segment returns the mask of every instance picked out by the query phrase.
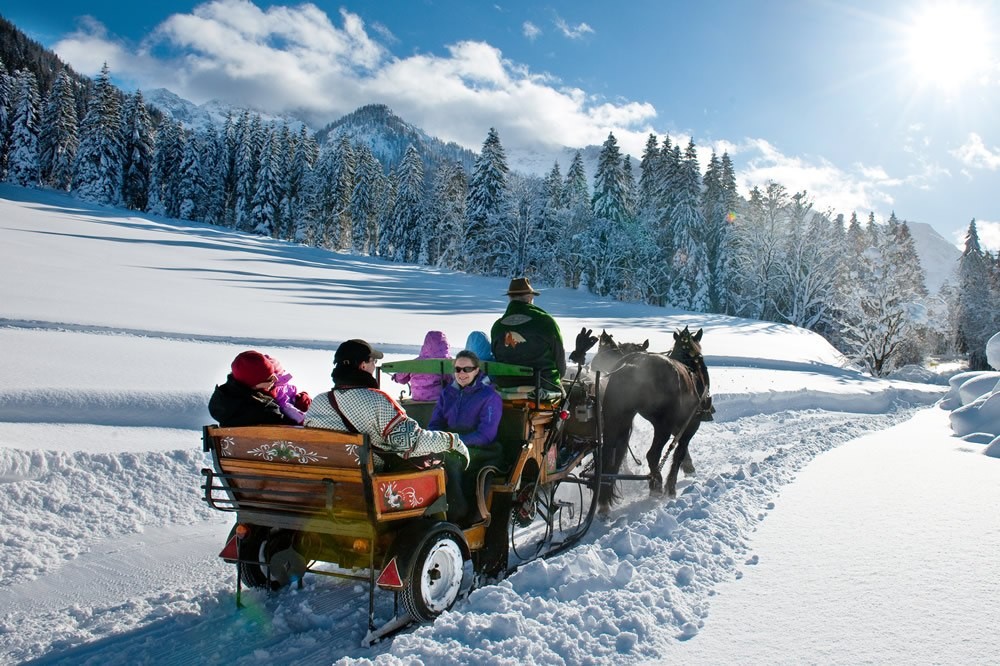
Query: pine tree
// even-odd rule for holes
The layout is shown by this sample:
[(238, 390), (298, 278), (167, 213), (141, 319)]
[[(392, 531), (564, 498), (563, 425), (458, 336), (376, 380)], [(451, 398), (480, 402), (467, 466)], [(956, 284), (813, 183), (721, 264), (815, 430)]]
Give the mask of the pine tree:
[(640, 162), (640, 173), (637, 197), (637, 210), (640, 215), (645, 215), (657, 209), (657, 197), (659, 182), (662, 176), (658, 171), (661, 165), (658, 139), (655, 134), (649, 134)]
[(589, 190), (581, 153), (577, 151), (571, 161), (562, 190), (562, 207), (558, 210), (560, 233), (556, 253), (562, 274), (562, 282), (565, 286), (576, 289), (582, 285), (587, 264), (585, 249), (588, 239), (588, 232), (593, 222), (593, 215)]
[(299, 235), (306, 229), (305, 223), (308, 218), (306, 197), (307, 193), (307, 184), (318, 157), (318, 145), (303, 125), (292, 143), (293, 148), (286, 177), (285, 192), (286, 205), (283, 214), (287, 238), (299, 242), (305, 242), (305, 238)]
[(275, 142), (276, 135), (273, 129), (263, 129), (263, 139), (259, 156), (259, 169), (256, 175), (256, 188), (251, 200), (248, 222), (254, 234), (274, 237), (280, 227), (280, 175), (278, 171), (278, 157)]
[(356, 159), (353, 148), (349, 139), (345, 133), (339, 140), (336, 152), (336, 158), (330, 175), (336, 203), (336, 236), (335, 247), (342, 250), (349, 249), (352, 243), (353, 227), (350, 204), (355, 183)]
[(359, 254), (375, 254), (378, 242), (378, 221), (379, 203), (384, 195), (386, 185), (382, 167), (368, 146), (360, 143), (354, 151), (356, 159), (355, 184), (351, 194), (350, 207), (353, 224), (351, 244), (353, 251)]
[(959, 289), (956, 322), (956, 340), (958, 351), (967, 355), (969, 370), (985, 370), (989, 369), (985, 351), (986, 343), (995, 332), (1000, 322), (998, 315), (998, 293), (993, 289), (992, 262), (989, 254), (983, 251), (980, 245), (975, 219), (970, 222), (966, 238), (965, 247), (959, 262)]
[(149, 203), (149, 193), (151, 185), (151, 174), (155, 149), (152, 124), (141, 91), (137, 90), (128, 100), (124, 113), (125, 127), (125, 148), (124, 178), (122, 189), (123, 202), (126, 207), (135, 210), (146, 210)]
[(177, 209), (179, 218), (190, 220), (200, 220), (204, 218), (207, 193), (202, 174), (200, 138), (196, 135), (189, 138), (185, 143), (181, 160), (177, 194), (179, 202)]
[(209, 125), (196, 134), (195, 140), (199, 150), (199, 165), (200, 179), (203, 186), (203, 203), (200, 219), (208, 224), (224, 225), (225, 217), (224, 197), (225, 153), (224, 137), (215, 125)]
[(608, 137), (603, 145), (599, 154), (597, 169), (595, 174), (592, 206), (595, 217), (608, 220), (613, 224), (622, 224), (628, 219), (628, 189), (620, 151), (613, 133), (609, 133)]
[(80, 142), (75, 161), (72, 188), (81, 198), (115, 206), (121, 202), (121, 189), (123, 180), (124, 144), (121, 113), (120, 92), (111, 84), (108, 66), (104, 64), (96, 80), (80, 130)]
[(394, 168), (391, 168), (386, 180), (385, 194), (378, 215), (377, 254), (382, 257), (389, 259), (392, 255), (392, 244), (395, 238), (394, 231), (394, 218), (399, 180)]
[(35, 76), (30, 70), (21, 70), (16, 74), (14, 83), (15, 93), (13, 100), (13, 112), (10, 125), (7, 180), (22, 186), (37, 187), (40, 181), (40, 175), (38, 141), (40, 100)]
[(468, 219), (465, 234), (465, 252), (470, 263), (477, 263), (487, 269), (495, 263), (491, 244), (496, 230), (504, 224), (503, 217), (507, 204), (507, 182), (509, 171), (505, 153), (496, 129), (491, 127), (485, 140), (480, 154), (476, 159), (470, 179), (467, 206)]
[(2, 59), (0, 59), (0, 180), (4, 179), (6, 175), (7, 159), (9, 144), (10, 125), (14, 94), (13, 79), (8, 73)]
[(58, 190), (68, 190), (72, 182), (73, 166), (79, 143), (75, 96), (72, 83), (65, 70), (61, 70), (56, 77), (43, 110), (39, 139), (39, 145), (41, 176), (44, 183)]
[(565, 184), (562, 191), (563, 195), (563, 205), (567, 208), (572, 208), (585, 204), (590, 207), (590, 197), (585, 170), (581, 153), (577, 150), (567, 171)]
[(251, 214), (254, 196), (257, 190), (257, 175), (260, 170), (260, 158), (264, 135), (262, 120), (258, 113), (249, 117), (249, 123), (245, 126), (236, 146), (235, 171), (235, 223), (237, 229), (249, 231), (253, 228), (254, 222)]
[(708, 261), (704, 237), (705, 224), (701, 206), (701, 178), (694, 144), (691, 140), (686, 150), (684, 159), (680, 165), (680, 174), (675, 192), (674, 206), (670, 213), (672, 237), (671, 244), (673, 251), (671, 265), (673, 272), (670, 289), (667, 296), (669, 302), (677, 307), (702, 312), (707, 311), (709, 304), (709, 280)]
[(166, 117), (160, 125), (155, 142), (150, 180), (150, 191), (147, 209), (154, 213), (171, 217), (178, 217), (180, 213), (181, 166), (183, 159), (186, 140), (183, 125)]
[(423, 163), (415, 147), (411, 144), (407, 148), (399, 168), (396, 194), (389, 239), (389, 257), (395, 261), (412, 263), (417, 261), (423, 239), (422, 226), (424, 221), (423, 194)]

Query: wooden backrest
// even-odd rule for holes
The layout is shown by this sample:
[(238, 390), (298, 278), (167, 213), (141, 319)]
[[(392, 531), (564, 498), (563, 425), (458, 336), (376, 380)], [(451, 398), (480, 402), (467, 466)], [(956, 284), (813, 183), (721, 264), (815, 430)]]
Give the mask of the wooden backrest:
[(439, 497), (444, 495), (444, 474), (442, 469), (376, 473), (365, 435), (325, 429), (290, 426), (253, 426), (230, 428), (207, 426), (204, 430), (204, 448), (213, 454), (216, 470), (229, 493), (234, 508), (299, 513), (322, 513), (349, 519), (389, 520), (420, 515)]

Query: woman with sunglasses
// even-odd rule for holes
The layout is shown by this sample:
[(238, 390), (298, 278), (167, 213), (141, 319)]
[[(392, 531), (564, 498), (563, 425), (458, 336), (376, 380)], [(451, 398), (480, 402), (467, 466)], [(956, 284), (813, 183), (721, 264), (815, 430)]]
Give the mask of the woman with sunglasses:
[(469, 350), (463, 350), (456, 354), (454, 365), (454, 379), (445, 386), (440, 395), (428, 425), (430, 430), (442, 430), (458, 433), (468, 448), (470, 456), (468, 469), (463, 473), (462, 469), (446, 460), (446, 470), (449, 476), (450, 487), (462, 487), (462, 497), (455, 493), (455, 503), (450, 496), (449, 519), (455, 522), (463, 522), (469, 512), (469, 504), (475, 501), (475, 481), (481, 468), (487, 465), (500, 465), (502, 454), (500, 447), (495, 443), (502, 413), (502, 399), (486, 375), (481, 372), (479, 356)]

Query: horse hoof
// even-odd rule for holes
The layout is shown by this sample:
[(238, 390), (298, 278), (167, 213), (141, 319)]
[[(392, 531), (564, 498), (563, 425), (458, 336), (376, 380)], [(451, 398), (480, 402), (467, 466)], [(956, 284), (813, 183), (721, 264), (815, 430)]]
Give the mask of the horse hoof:
[(696, 470), (693, 464), (683, 464), (681, 468), (685, 475), (689, 476), (694, 474)]

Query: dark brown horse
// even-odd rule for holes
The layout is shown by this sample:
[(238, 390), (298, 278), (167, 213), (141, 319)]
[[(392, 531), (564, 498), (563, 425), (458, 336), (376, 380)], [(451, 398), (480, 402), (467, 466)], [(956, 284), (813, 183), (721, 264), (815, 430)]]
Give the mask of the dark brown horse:
[[(651, 492), (663, 492), (661, 455), (669, 437), (673, 437), (673, 453), (665, 490), (671, 497), (675, 496), (678, 472), (682, 467), (687, 475), (695, 472), (688, 451), (690, 441), (699, 428), (704, 395), (707, 391), (708, 378), (700, 346), (703, 330), (693, 334), (686, 328), (674, 333), (674, 346), (668, 354), (647, 353), (648, 343), (632, 346), (628, 352), (624, 343), (619, 346), (607, 332), (601, 334), (599, 351), (591, 366), (609, 375), (603, 399), (604, 447), (603, 469), (605, 474), (616, 475), (628, 449), (634, 416), (639, 414), (654, 426), (653, 440), (646, 457), (650, 472), (649, 485)], [(617, 497), (615, 483), (606, 483), (601, 486), (600, 501), (603, 508), (610, 506)]]

